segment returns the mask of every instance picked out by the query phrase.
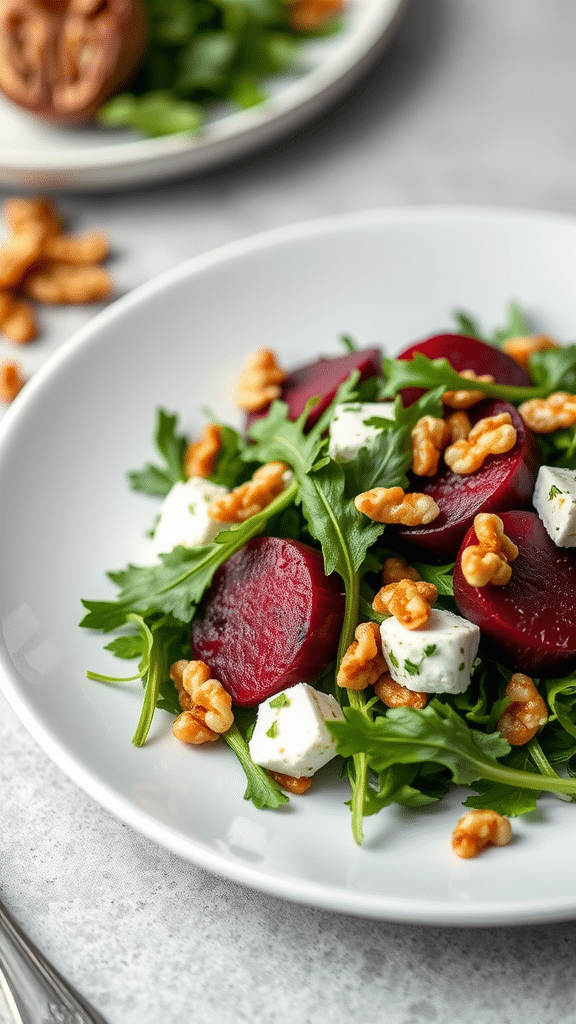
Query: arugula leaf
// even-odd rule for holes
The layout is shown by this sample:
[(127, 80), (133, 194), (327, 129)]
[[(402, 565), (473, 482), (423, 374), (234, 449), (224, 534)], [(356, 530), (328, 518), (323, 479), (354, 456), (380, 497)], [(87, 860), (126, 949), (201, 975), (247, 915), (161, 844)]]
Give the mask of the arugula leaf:
[(444, 389), (436, 389), (426, 393), (408, 408), (404, 407), (400, 397), (396, 398), (394, 405), (394, 419), (374, 416), (365, 421), (367, 425), (379, 427), (379, 433), (364, 446), (359, 451), (354, 458), (342, 464), (346, 485), (346, 493), (352, 496), (379, 486), (401, 486), (406, 490), (409, 484), (408, 472), (412, 459), (411, 432), (418, 419), (426, 415), (443, 417), (443, 409), (441, 399)]
[[(471, 785), (478, 795), (471, 794), (463, 803), (465, 807), (477, 809), (490, 809), (507, 817), (513, 817), (534, 811), (537, 805), (538, 793), (532, 790), (528, 790), (520, 786), (512, 786), (497, 782), (479, 780)], [(513, 749), (500, 763), (511, 769), (525, 771), (529, 768), (530, 760), (529, 752), (523, 747)]]
[(515, 302), (511, 302), (508, 308), (508, 319), (502, 328), (495, 329), (491, 334), (484, 334), (481, 329), (477, 320), (470, 314), (461, 310), (456, 310), (453, 315), (458, 328), (458, 332), (466, 336), (475, 338), (500, 348), (504, 341), (511, 337), (525, 336), (532, 333), (528, 320), (522, 308)]
[(133, 490), (145, 493), (154, 496), (165, 497), (174, 484), (185, 479), (183, 468), (183, 460), (188, 438), (177, 433), (178, 418), (176, 414), (171, 414), (162, 409), (158, 409), (155, 436), (156, 447), (163, 459), (163, 464), (159, 465), (148, 463), (140, 470), (128, 472), (128, 480)]
[[(245, 437), (232, 427), (222, 423), (217, 423), (220, 433), (222, 445), (214, 470), (209, 479), (213, 483), (225, 486), (231, 489), (244, 482), (250, 477), (253, 468), (247, 464), (246, 454), (249, 447)], [(214, 417), (210, 417), (213, 422), (217, 422)]]
[(364, 793), (363, 814), (368, 816), (378, 813), (381, 809), (394, 803), (411, 808), (419, 808), (436, 802), (437, 797), (427, 794), (412, 784), (419, 774), (419, 766), (394, 764), (377, 775), (377, 787), (368, 780)]
[(534, 398), (545, 397), (557, 390), (576, 392), (576, 344), (567, 347), (544, 350), (533, 354), (529, 364), (535, 385), (523, 387), (473, 380), (463, 377), (454, 370), (446, 358), (430, 359), (419, 351), (409, 360), (385, 358), (383, 364), (385, 383), (382, 393), (384, 397), (394, 396), (400, 390), (409, 386), (428, 389), (441, 387), (445, 390), (479, 390), (488, 397), (498, 398), (516, 404)]
[(535, 352), (529, 357), (529, 373), (540, 393), (544, 396), (554, 391), (576, 392), (576, 343), (556, 348), (552, 348)]
[(106, 683), (123, 683), (141, 679), (145, 690), (140, 719), (132, 741), (137, 746), (143, 745), (147, 737), (156, 707), (161, 707), (179, 713), (180, 709), (176, 697), (175, 687), (169, 676), (170, 666), (187, 652), (189, 643), (187, 630), (168, 616), (155, 617), (147, 622), (143, 617), (129, 611), (125, 616), (125, 623), (134, 627), (134, 631), (116, 638), (106, 647), (118, 657), (125, 659), (139, 659), (138, 672), (130, 677), (114, 677), (88, 671), (87, 678)]
[(451, 563), (440, 565), (433, 565), (426, 563), (412, 561), (411, 564), (417, 570), (424, 581), (434, 584), (438, 591), (439, 596), (453, 597), (453, 574), (455, 563)]
[(235, 723), (228, 732), (223, 734), (224, 739), (237, 756), (245, 772), (248, 784), (243, 799), (251, 800), (258, 809), (267, 808), (275, 809), (288, 802), (289, 798), (267, 772), (255, 764), (250, 756), (249, 746)]
[(551, 711), (551, 718), (556, 718), (566, 732), (576, 739), (576, 675), (565, 677), (545, 680), (546, 698)]
[(108, 577), (120, 588), (117, 602), (82, 601), (89, 613), (81, 622), (81, 626), (107, 632), (123, 624), (130, 610), (145, 617), (158, 612), (169, 614), (182, 623), (189, 623), (196, 607), (218, 567), (226, 561), (252, 537), (262, 532), (269, 517), (289, 505), (294, 500), (297, 485), (291, 484), (261, 512), (240, 525), (220, 533), (214, 543), (192, 547), (177, 546), (171, 551), (161, 555), (159, 564), (148, 566), (130, 564), (122, 570), (109, 572)]
[(345, 721), (328, 722), (329, 731), (335, 736), (337, 751), (345, 757), (361, 751), (365, 752), (370, 767), (378, 773), (391, 765), (430, 762), (443, 765), (450, 770), (454, 784), (470, 785), (480, 779), (538, 791), (548, 791), (576, 795), (576, 782), (556, 776), (549, 777), (507, 767), (498, 760), (509, 752), (510, 747), (499, 733), (486, 734), (469, 728), (461, 717), (448, 705), (434, 698), (425, 709), (399, 708), (389, 710), (386, 715), (370, 722), (354, 708), (344, 708)]

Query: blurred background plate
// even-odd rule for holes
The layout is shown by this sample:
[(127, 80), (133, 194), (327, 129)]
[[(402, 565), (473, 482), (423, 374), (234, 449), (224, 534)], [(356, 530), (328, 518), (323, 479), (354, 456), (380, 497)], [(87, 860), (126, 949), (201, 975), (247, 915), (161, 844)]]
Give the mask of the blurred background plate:
[(214, 118), (198, 138), (181, 134), (145, 140), (128, 131), (108, 131), (94, 127), (63, 129), (47, 124), (0, 98), (0, 186), (67, 190), (104, 189), (145, 184), (207, 169), (245, 154), (271, 142), (315, 117), (355, 82), (390, 40), (400, 21), (408, 0), (348, 0), (343, 31), (334, 35), (303, 42), (298, 72), (276, 77), (268, 83), (269, 99), (259, 106)]

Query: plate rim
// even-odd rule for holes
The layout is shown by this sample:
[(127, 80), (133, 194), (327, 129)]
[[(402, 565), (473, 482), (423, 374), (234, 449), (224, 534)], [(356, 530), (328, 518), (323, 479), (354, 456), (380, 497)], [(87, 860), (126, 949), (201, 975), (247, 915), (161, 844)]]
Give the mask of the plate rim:
[[(50, 730), (30, 711), (11, 675), (11, 662), (4, 646), (0, 644), (0, 689), (17, 717), (45, 753), (78, 786), (108, 812), (169, 851), (217, 875), (264, 893), (320, 909), (365, 918), (423, 925), (475, 927), (541, 924), (573, 919), (576, 915), (576, 892), (571, 902), (563, 898), (533, 899), (520, 905), (499, 900), (470, 905), (444, 899), (440, 904), (370, 894), (273, 873), (266, 874), (204, 845), (129, 802), (61, 746)], [(10, 435), (34, 403), (36, 392), (45, 388), (58, 367), (87, 345), (97, 345), (100, 329), (173, 284), (228, 261), (306, 238), (351, 229), (422, 222), (427, 224), (491, 219), (512, 224), (523, 222), (571, 227), (576, 233), (576, 214), (498, 206), (458, 205), (423, 205), (355, 211), (323, 216), (258, 232), (187, 259), (120, 297), (98, 313), (51, 354), (8, 409), (0, 423), (0, 449), (10, 442)]]

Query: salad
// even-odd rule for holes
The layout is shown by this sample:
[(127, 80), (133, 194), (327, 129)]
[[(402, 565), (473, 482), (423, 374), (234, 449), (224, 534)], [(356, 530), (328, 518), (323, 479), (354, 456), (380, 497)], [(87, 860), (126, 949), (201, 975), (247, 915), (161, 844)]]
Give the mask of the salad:
[[(142, 680), (144, 696), (133, 743), (145, 744), (156, 707), (175, 715), (174, 735), (196, 746), (200, 772), (203, 743), (222, 738), (236, 755), (248, 779), (244, 797), (260, 808), (276, 809), (307, 789), (329, 760), (338, 759), (355, 842), (362, 843), (364, 818), (393, 803), (416, 809), (440, 800), (452, 787), (467, 787), (464, 804), (476, 827), (495, 815), (486, 842), (509, 842), (508, 819), (532, 811), (543, 793), (573, 801), (576, 790), (576, 345), (561, 346), (547, 336), (534, 336), (520, 307), (511, 305), (506, 326), (486, 336), (472, 316), (457, 312), (454, 333), (430, 336), (392, 359), (343, 337), (344, 355), (284, 371), (274, 353), (262, 349), (249, 359), (238, 386), (238, 402), (246, 412), (245, 431), (217, 421), (209, 412), (203, 436), (192, 440), (180, 431), (177, 414), (158, 409), (154, 438), (160, 459), (128, 474), (131, 488), (159, 499), (159, 518), (150, 531), (148, 561), (107, 573), (118, 591), (114, 600), (84, 599), (83, 627), (113, 635), (106, 648), (119, 658), (139, 662), (134, 675), (113, 677), (89, 671), (89, 678), (113, 685)], [(454, 849), (465, 857), (477, 853), (484, 842), (470, 848)]]

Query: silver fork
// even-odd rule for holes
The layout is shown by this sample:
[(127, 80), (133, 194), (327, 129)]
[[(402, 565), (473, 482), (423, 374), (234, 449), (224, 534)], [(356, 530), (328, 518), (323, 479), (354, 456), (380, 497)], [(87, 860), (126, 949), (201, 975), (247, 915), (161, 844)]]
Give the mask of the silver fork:
[(89, 1005), (70, 984), (65, 981), (27, 937), (0, 900), (0, 985), (16, 1024), (106, 1024), (104, 1018)]

